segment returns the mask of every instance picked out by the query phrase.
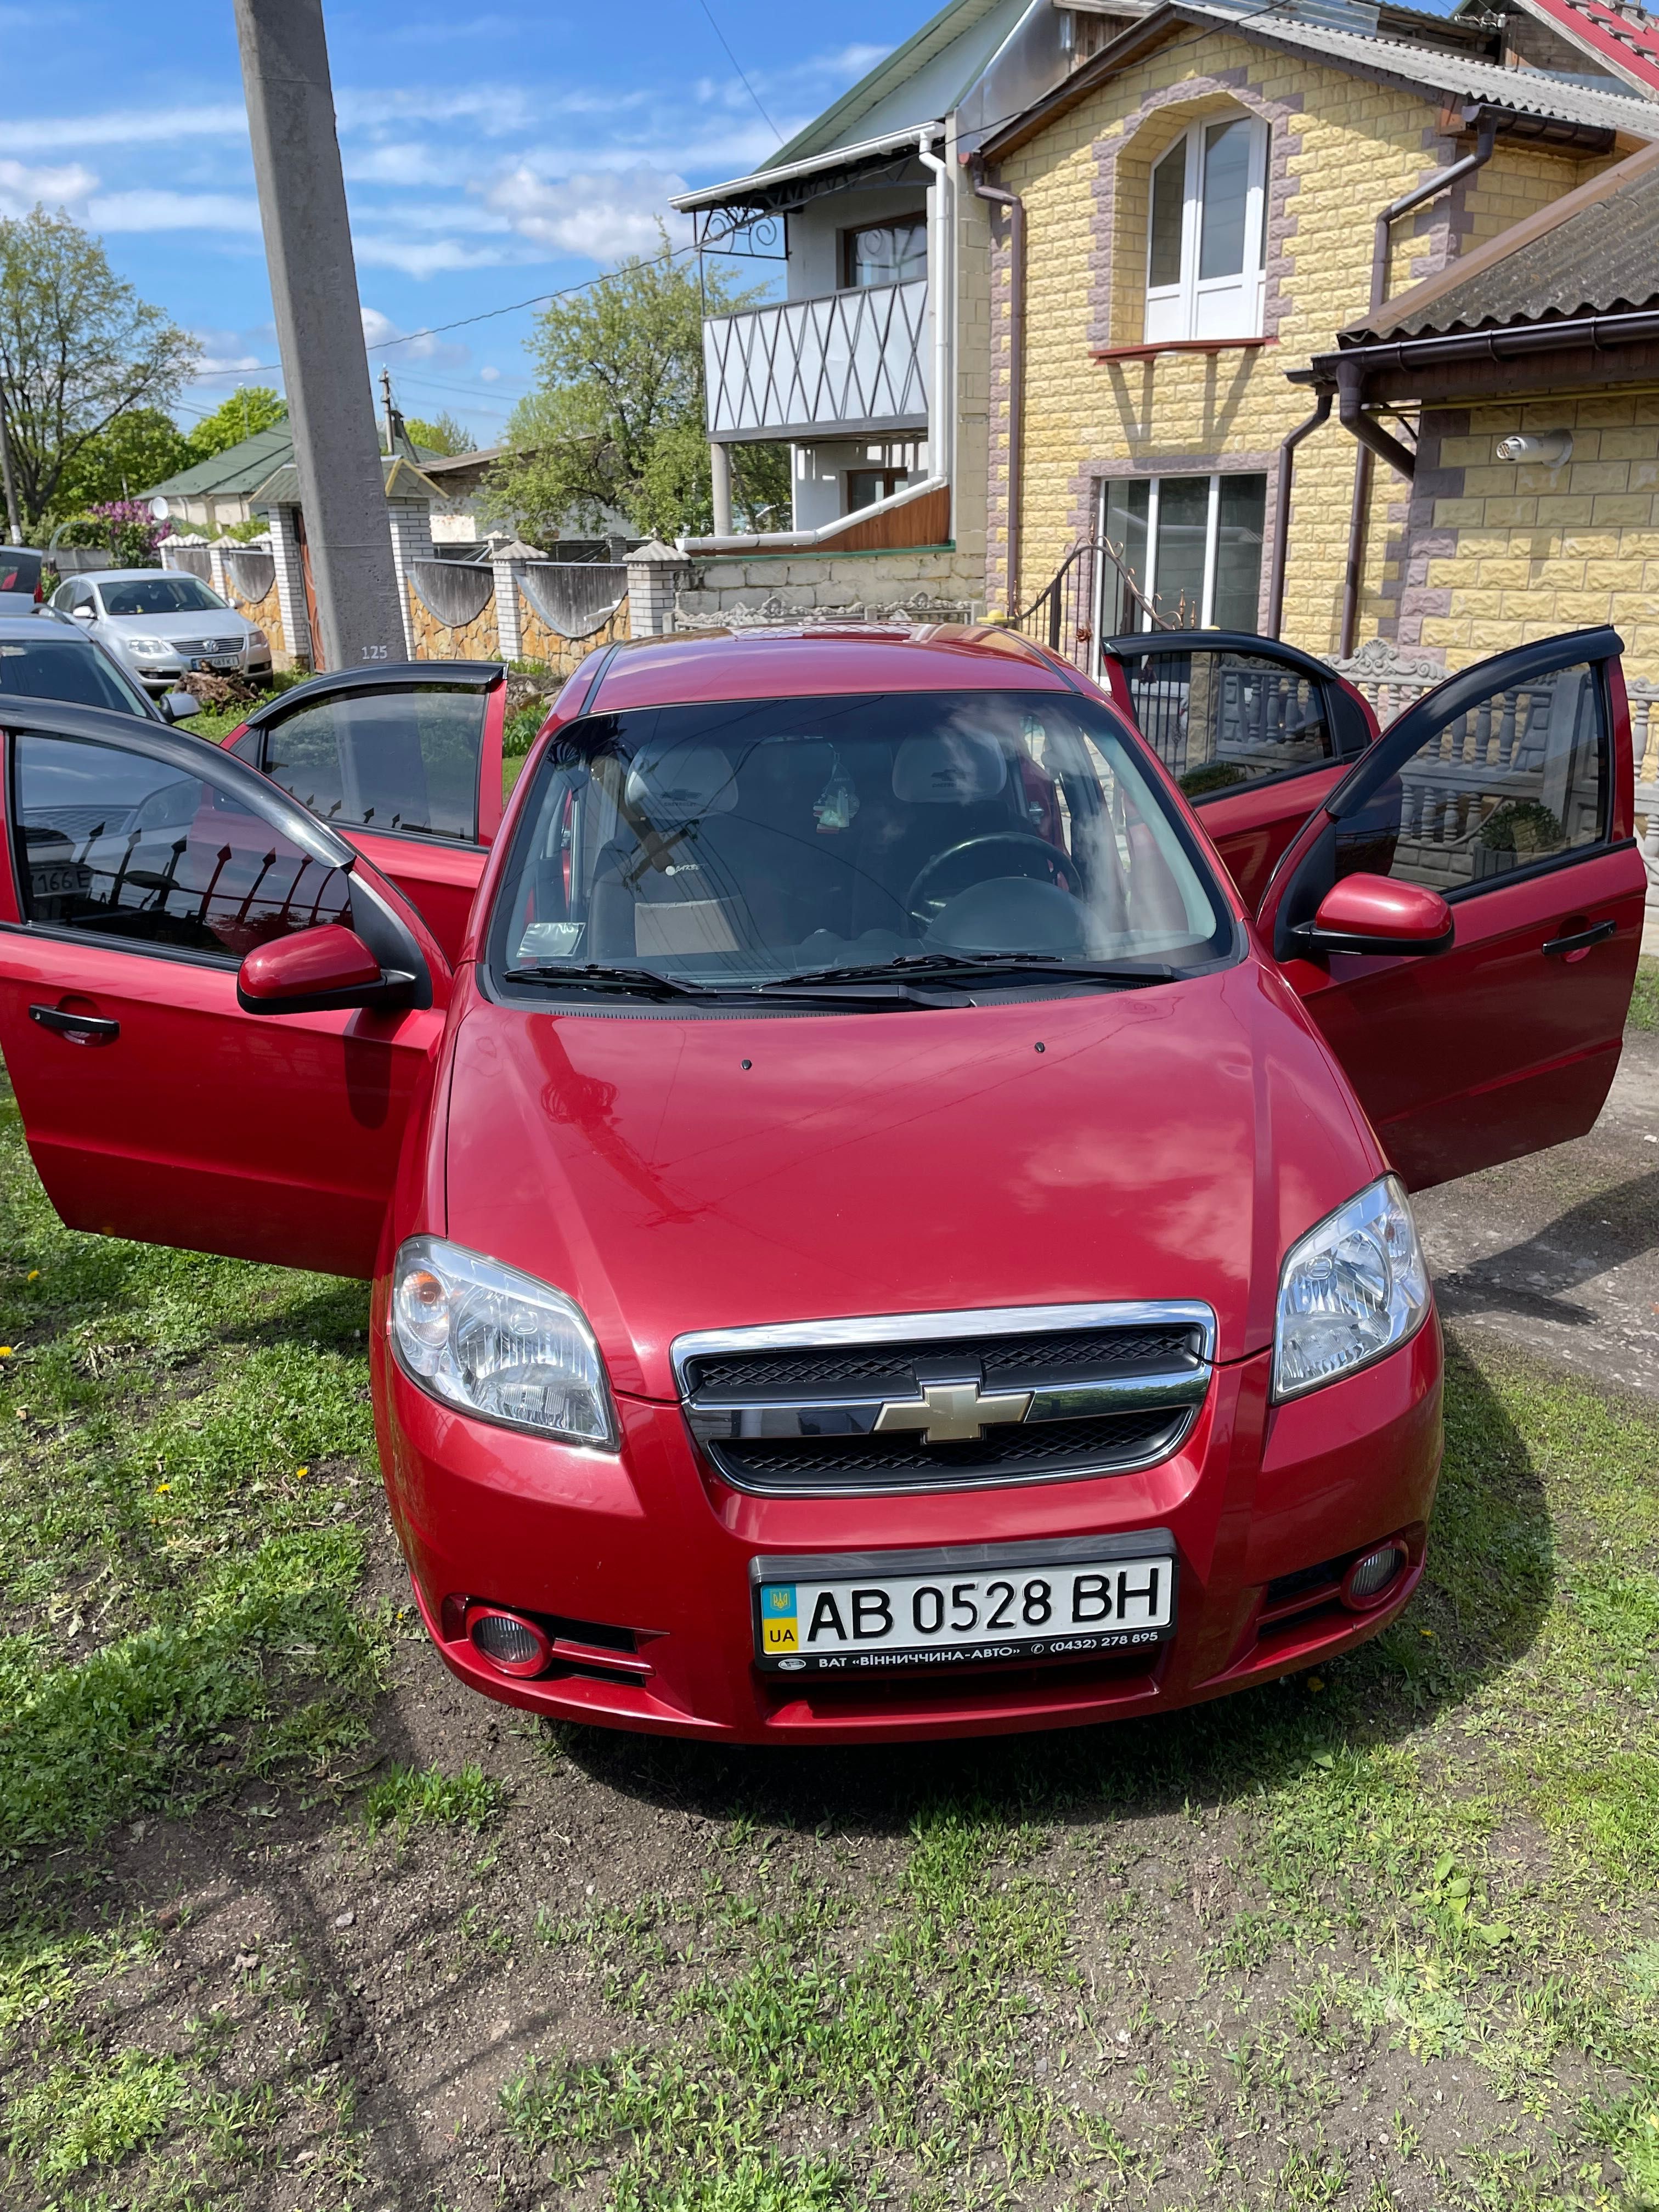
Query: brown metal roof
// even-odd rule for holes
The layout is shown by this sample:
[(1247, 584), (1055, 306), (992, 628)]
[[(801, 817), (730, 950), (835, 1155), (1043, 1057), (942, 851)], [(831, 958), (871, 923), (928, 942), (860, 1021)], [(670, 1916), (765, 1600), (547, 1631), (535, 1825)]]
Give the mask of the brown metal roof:
[(1659, 305), (1659, 144), (1647, 146), (1595, 179), (1473, 251), (1338, 334), (1344, 348), (1376, 340), (1490, 329), (1589, 315), (1638, 310)]

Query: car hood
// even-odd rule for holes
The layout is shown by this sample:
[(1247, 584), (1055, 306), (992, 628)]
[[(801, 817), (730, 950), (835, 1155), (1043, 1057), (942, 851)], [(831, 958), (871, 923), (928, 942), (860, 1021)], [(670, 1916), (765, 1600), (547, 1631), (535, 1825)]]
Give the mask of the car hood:
[(131, 634), (155, 635), (167, 639), (200, 639), (205, 636), (242, 636), (251, 626), (243, 617), (231, 610), (210, 610), (162, 615), (108, 616), (103, 619), (116, 630)]
[(1233, 969), (1170, 986), (955, 1010), (810, 1017), (685, 1017), (639, 1006), (602, 1016), (536, 1011), (470, 998), (454, 1040), (445, 1171), (448, 1236), (566, 1290), (590, 1316), (617, 1390), (654, 1399), (673, 1396), (670, 1346), (684, 1331), (863, 1315), (1120, 1299), (1201, 1298), (1216, 1310), (1220, 1358), (1237, 1358), (1271, 1343), (1279, 1262), (1290, 1243), (1382, 1170), (1382, 1156), (1353, 1097), (1283, 979), (1254, 956)]

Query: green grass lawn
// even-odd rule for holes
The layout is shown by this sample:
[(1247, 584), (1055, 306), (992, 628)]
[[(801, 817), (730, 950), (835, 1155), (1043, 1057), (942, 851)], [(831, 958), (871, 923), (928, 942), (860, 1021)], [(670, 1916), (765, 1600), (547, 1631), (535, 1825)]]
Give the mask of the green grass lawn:
[[(643, 2212), (956, 2212), (956, 2207), (1491, 2208), (1491, 2212), (1627, 2212), (1659, 2204), (1659, 1425), (1644, 1411), (1488, 1347), (1452, 1358), (1447, 1458), (1425, 1588), (1407, 1618), (1368, 1649), (1316, 1674), (1185, 1714), (1110, 1729), (885, 1754), (741, 1754), (558, 1731), (468, 1704), (470, 1747), (444, 1770), (375, 1751), (390, 1698), (433, 1698), (442, 1678), (367, 1574), (379, 1522), (360, 1286), (69, 1235), (45, 1204), (6, 1094), (0, 1118), (0, 2175), (15, 2212), (495, 2205)], [(483, 2080), (440, 2180), (376, 2181), (374, 2112), (434, 2098), (412, 2086), (426, 2037), (330, 2039), (329, 1923), (167, 1980), (167, 1929), (134, 1871), (161, 1834), (179, 1891), (224, 1898), (326, 1856), (432, 1936), (421, 1969)], [(495, 2051), (497, 2026), (534, 1989), (525, 2042)], [(416, 1936), (402, 1934), (379, 1970), (403, 1989)]]

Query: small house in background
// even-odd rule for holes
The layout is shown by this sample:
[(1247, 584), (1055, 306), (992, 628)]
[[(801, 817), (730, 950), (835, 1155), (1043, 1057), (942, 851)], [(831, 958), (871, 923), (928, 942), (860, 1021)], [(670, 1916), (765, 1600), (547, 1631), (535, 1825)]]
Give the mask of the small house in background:
[(251, 495), (276, 468), (293, 459), (293, 435), (284, 422), (255, 434), (152, 487), (139, 495), (147, 502), (165, 497), (167, 515), (179, 532), (199, 532), (209, 538), (253, 520)]

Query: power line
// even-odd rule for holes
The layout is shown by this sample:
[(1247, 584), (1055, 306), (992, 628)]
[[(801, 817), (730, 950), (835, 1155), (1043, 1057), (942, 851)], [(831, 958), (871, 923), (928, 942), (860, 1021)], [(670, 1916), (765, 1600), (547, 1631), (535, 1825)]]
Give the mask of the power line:
[(728, 58), (763, 120), (776, 137), (781, 146), (784, 141), (784, 136), (768, 112), (743, 69), (708, 5), (708, 0), (698, 0), (703, 12)]

